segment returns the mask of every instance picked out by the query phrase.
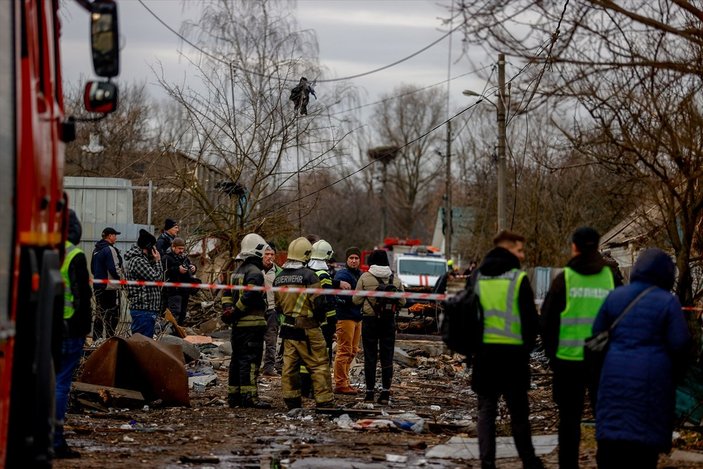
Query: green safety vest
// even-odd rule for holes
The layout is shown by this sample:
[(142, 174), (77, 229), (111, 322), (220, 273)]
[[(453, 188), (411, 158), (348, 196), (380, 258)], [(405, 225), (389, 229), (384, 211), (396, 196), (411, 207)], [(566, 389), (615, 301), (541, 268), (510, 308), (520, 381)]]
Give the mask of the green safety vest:
[(518, 293), (522, 280), (526, 277), (526, 273), (517, 269), (513, 269), (496, 277), (478, 276), (477, 291), (484, 314), (484, 321), (483, 344), (492, 344), (522, 345), (523, 343), (520, 313), (518, 302)]
[(71, 284), (69, 276), (69, 266), (75, 256), (83, 252), (80, 248), (67, 241), (65, 242), (65, 257), (60, 270), (60, 273), (64, 282), (64, 302), (63, 315), (64, 319), (69, 319), (75, 314), (74, 301), (74, 296), (71, 289)]
[(556, 357), (563, 360), (580, 361), (584, 360), (584, 340), (592, 335), (592, 326), (599, 310), (609, 292), (614, 289), (614, 280), (611, 269), (606, 266), (602, 268), (599, 273), (591, 275), (582, 275), (568, 267), (564, 269), (566, 296), (566, 308), (561, 314), (559, 341)]

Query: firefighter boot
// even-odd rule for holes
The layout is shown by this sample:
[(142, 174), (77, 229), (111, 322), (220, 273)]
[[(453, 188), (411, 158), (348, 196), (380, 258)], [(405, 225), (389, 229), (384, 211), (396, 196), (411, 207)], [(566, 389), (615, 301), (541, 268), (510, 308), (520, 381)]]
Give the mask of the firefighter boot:
[(289, 410), (295, 409), (298, 408), (302, 408), (302, 399), (299, 397), (295, 398), (284, 398), (284, 402)]
[(241, 407), (247, 408), (264, 409), (271, 409), (271, 404), (267, 402), (259, 400), (258, 397), (250, 395), (243, 395), (241, 401)]
[(241, 394), (237, 393), (231, 393), (227, 395), (228, 405), (231, 408), (236, 408), (241, 406)]
[(301, 382), (301, 396), (312, 399), (314, 398), (314, 395), (312, 379), (310, 374), (306, 372), (301, 372), (300, 376)]

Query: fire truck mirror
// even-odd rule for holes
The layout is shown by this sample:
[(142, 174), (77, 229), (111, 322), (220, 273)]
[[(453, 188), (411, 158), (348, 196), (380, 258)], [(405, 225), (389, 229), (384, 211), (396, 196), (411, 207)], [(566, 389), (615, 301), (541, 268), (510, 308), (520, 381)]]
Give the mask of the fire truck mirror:
[(84, 92), (84, 101), (85, 109), (90, 112), (106, 114), (112, 112), (117, 108), (118, 90), (117, 86), (110, 82), (91, 81), (86, 84)]
[(91, 3), (91, 43), (93, 64), (95, 72), (98, 76), (111, 78), (119, 75), (119, 56), (117, 6), (112, 0), (99, 0)]

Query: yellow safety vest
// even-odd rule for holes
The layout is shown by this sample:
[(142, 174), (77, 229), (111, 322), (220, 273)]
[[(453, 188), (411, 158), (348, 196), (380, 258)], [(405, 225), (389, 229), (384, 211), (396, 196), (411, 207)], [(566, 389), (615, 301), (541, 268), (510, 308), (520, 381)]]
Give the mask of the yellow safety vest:
[(591, 336), (592, 326), (599, 310), (609, 292), (614, 289), (614, 280), (611, 269), (607, 266), (602, 268), (599, 273), (591, 275), (582, 275), (567, 266), (564, 270), (566, 297), (566, 308), (561, 314), (559, 341), (556, 357), (563, 360), (580, 361), (584, 360), (584, 345), (585, 339)]
[(484, 321), (483, 344), (491, 344), (523, 345), (520, 313), (518, 301), (518, 293), (522, 280), (526, 277), (526, 273), (517, 269), (513, 269), (499, 276), (491, 277), (480, 275), (478, 277), (477, 290), (480, 302), (484, 312)]
[(60, 273), (64, 282), (64, 302), (63, 315), (64, 319), (69, 319), (75, 314), (74, 301), (74, 296), (71, 289), (71, 284), (69, 276), (69, 268), (70, 264), (75, 257), (77, 255), (83, 252), (81, 249), (66, 240), (65, 247), (65, 257), (60, 270)]

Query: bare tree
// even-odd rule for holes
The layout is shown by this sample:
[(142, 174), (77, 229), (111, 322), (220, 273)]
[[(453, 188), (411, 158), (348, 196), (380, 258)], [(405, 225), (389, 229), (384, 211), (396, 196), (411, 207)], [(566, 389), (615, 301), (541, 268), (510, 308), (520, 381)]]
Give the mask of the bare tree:
[[(66, 176), (77, 176), (120, 177), (131, 179), (143, 174), (146, 168), (154, 159), (152, 153), (156, 147), (151, 120), (154, 116), (152, 112), (152, 104), (145, 91), (144, 84), (129, 84), (122, 86), (119, 104), (116, 111), (104, 119), (93, 122), (81, 122), (77, 127), (76, 140), (66, 146)], [(82, 84), (67, 88), (66, 99), (67, 106), (71, 115), (84, 116)]]
[[(159, 81), (171, 98), (184, 110), (183, 128), (190, 134), (192, 144), (187, 148), (172, 144), (194, 160), (216, 167), (223, 174), (219, 187), (229, 199), (229, 203), (201, 196), (197, 185), (188, 189), (199, 204), (203, 216), (202, 231), (229, 241), (233, 253), (238, 240), (245, 232), (258, 231), (268, 236), (292, 231), (296, 224), (300, 226), (299, 216), (310, 211), (308, 207), (289, 203), (305, 194), (300, 183), (310, 177), (315, 168), (329, 166), (340, 156), (336, 149), (345, 132), (324, 116), (327, 107), (311, 103), (309, 117), (296, 115), (288, 98), (291, 90), (303, 75), (312, 80), (323, 73), (316, 64), (317, 46), (313, 32), (297, 30), (290, 2), (269, 0), (260, 2), (212, 0), (204, 2), (200, 19), (184, 25), (183, 32), (198, 49), (194, 55), (186, 56), (197, 73), (200, 83), (183, 86), (160, 74)], [(324, 101), (329, 104), (339, 101), (346, 88), (329, 87)]]
[(391, 145), (400, 148), (398, 155), (388, 166), (387, 186), (385, 192), (389, 202), (390, 223), (389, 233), (405, 237), (417, 237), (428, 240), (431, 235), (437, 211), (443, 191), (440, 177), (443, 173), (441, 160), (437, 151), (444, 146), (441, 132), (426, 133), (446, 119), (446, 96), (441, 92), (431, 89), (421, 91), (413, 85), (403, 85), (393, 90), (398, 99), (388, 99), (388, 95), (383, 97), (383, 102), (375, 109), (372, 119), (372, 127), (377, 135), (378, 145)]
[(571, 113), (571, 124), (554, 118), (570, 145), (590, 162), (599, 164), (640, 194), (643, 207), (656, 206), (658, 215), (649, 222), (675, 254), (679, 273), (677, 292), (683, 304), (690, 304), (694, 297), (691, 275), (691, 260), (695, 255), (695, 231), (701, 220), (701, 192), (698, 186), (701, 150), (696, 129), (700, 127), (700, 67), (703, 51), (699, 25), (703, 12), (698, 4), (686, 1), (671, 2), (583, 0), (565, 2), (528, 0), (511, 2), (475, 2), (462, 4), (460, 10), (472, 20), (466, 23), (466, 37), (469, 43), (482, 41), (491, 48), (525, 60), (526, 65), (512, 76), (513, 118), (547, 102), (559, 100), (558, 113)]

